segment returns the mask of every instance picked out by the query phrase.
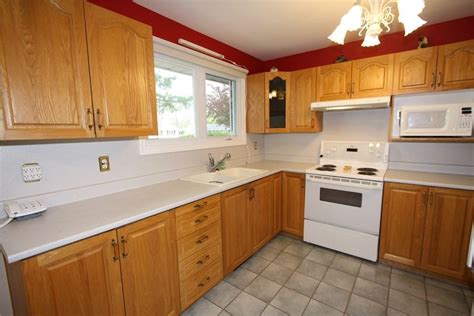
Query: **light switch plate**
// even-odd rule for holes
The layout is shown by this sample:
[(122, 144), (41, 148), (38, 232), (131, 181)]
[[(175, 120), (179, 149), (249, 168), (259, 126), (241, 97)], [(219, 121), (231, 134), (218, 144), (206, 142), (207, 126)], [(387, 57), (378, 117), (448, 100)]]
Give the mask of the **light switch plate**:
[(98, 158), (99, 164), (99, 171), (102, 172), (110, 171), (110, 163), (109, 156), (101, 156)]
[(36, 182), (41, 180), (42, 178), (42, 171), (41, 166), (37, 163), (27, 163), (22, 165), (22, 174), (24, 182), (28, 183), (29, 182)]

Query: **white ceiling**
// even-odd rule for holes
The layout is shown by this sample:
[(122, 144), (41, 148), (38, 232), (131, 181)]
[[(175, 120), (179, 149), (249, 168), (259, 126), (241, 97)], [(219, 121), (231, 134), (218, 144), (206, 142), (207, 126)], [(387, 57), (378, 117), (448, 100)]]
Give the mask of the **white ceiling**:
[[(346, 13), (355, 1), (351, 0), (244, 0), (133, 0), (137, 3), (158, 13), (247, 53), (262, 60), (266, 60), (317, 49), (333, 45), (327, 38), (339, 22), (342, 15)], [(474, 0), (425, 0), (426, 7), (420, 16), (431, 24), (463, 17), (474, 15)], [(350, 41), (358, 39), (357, 32), (352, 32), (345, 40)], [(392, 31), (403, 30), (398, 22), (394, 22)], [(362, 0), (363, 5), (368, 0)]]

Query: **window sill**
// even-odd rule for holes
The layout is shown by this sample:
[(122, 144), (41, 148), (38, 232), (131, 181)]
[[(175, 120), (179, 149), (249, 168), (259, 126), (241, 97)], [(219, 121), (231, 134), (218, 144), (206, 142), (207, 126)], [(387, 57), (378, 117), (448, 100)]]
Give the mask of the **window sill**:
[(139, 141), (140, 155), (147, 155), (178, 152), (189, 151), (225, 147), (246, 145), (246, 136), (242, 136), (230, 139), (219, 138), (215, 139), (203, 139), (181, 140), (171, 140), (152, 138), (140, 139)]

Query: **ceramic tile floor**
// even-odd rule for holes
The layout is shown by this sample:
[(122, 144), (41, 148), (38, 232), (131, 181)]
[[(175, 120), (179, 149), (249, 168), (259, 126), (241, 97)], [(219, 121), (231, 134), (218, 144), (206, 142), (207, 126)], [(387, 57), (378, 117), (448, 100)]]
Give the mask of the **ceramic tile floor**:
[(211, 316), (216, 315), (345, 315), (402, 315), (429, 316), (469, 315), (474, 292), (456, 285), (439, 281), (420, 275), (373, 263), (302, 242), (279, 234), (263, 248), (212, 289), (202, 298), (185, 311), (183, 315)]

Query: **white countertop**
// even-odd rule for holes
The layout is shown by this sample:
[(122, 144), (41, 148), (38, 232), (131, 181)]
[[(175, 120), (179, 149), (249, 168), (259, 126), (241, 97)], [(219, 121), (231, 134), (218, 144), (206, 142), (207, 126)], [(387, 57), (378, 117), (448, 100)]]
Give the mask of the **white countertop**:
[(0, 242), (3, 253), (8, 262), (12, 263), (85, 238), (107, 231), (180, 206), (230, 189), (281, 171), (298, 172), (302, 173), (315, 164), (307, 163), (284, 162), (274, 161), (263, 161), (242, 166), (244, 167), (268, 170), (267, 173), (225, 186), (219, 187), (180, 180), (176, 180), (112, 194), (68, 204), (52, 207), (40, 217), (23, 221), (14, 221), (0, 230)]
[(470, 190), (474, 190), (474, 176), (468, 175), (464, 175), (440, 173), (424, 172), (405, 170), (390, 169), (385, 172), (384, 181), (389, 182), (394, 182), (411, 184), (458, 189)]

